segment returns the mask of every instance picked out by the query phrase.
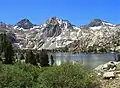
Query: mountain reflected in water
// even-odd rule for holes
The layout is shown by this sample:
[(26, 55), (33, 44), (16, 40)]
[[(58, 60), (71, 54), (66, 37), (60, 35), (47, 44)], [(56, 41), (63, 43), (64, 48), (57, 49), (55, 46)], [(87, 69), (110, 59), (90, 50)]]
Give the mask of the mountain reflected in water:
[(114, 53), (100, 54), (79, 54), (65, 53), (56, 53), (55, 52), (54, 57), (56, 61), (56, 64), (59, 65), (64, 62), (68, 61), (72, 61), (72, 62), (76, 61), (79, 62), (88, 67), (93, 68), (97, 67), (97, 66), (105, 63), (109, 61), (114, 61), (116, 56), (116, 54)]

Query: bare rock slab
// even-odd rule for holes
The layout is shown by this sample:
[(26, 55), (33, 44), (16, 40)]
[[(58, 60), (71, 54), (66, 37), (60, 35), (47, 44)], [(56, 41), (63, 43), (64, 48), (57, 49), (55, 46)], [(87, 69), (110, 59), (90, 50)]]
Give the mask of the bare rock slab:
[(115, 78), (115, 73), (113, 72), (104, 72), (103, 77), (104, 78), (106, 79)]

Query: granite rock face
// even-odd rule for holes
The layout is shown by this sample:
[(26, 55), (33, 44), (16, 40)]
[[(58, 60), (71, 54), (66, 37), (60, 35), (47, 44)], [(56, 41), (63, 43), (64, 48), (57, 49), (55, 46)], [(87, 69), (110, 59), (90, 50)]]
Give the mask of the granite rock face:
[(1, 27), (5, 28), (5, 32), (6, 30), (10, 36), (11, 34), (12, 38), (13, 39), (11, 39), (13, 43), (16, 46), (21, 49), (39, 49), (37, 50), (46, 49), (52, 49), (61, 48), (65, 48), (67, 47), (69, 51), (89, 52), (113, 52), (115, 51), (120, 52), (120, 26), (116, 26), (116, 25), (99, 19), (95, 19), (85, 26), (88, 26), (86, 27), (78, 27), (74, 25), (73, 25), (67, 20), (60, 19), (56, 17), (53, 17), (49, 19), (42, 24), (40, 25), (35, 25), (27, 19), (23, 19), (20, 21), (15, 25), (7, 25), (3, 23), (1, 23)]

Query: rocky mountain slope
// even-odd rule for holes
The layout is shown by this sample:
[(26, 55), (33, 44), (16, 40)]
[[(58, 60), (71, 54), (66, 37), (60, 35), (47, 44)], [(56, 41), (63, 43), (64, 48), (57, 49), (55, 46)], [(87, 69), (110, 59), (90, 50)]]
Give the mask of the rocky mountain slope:
[(35, 25), (27, 19), (24, 19), (18, 22), (17, 24), (13, 25), (8, 25), (2, 22), (0, 22), (0, 29), (3, 28), (6, 30), (9, 35), (10, 39), (12, 39), (13, 44), (17, 47), (21, 49), (39, 49), (37, 50), (46, 49), (54, 49), (63, 47), (67, 47), (69, 51), (94, 51), (101, 50), (108, 49), (104, 51), (120, 51), (120, 26), (116, 24), (112, 24), (106, 21), (103, 21), (99, 19), (95, 19), (88, 24), (83, 26), (78, 27), (73, 25), (67, 20), (59, 19), (55, 17), (53, 17), (49, 19), (44, 23), (40, 25)]

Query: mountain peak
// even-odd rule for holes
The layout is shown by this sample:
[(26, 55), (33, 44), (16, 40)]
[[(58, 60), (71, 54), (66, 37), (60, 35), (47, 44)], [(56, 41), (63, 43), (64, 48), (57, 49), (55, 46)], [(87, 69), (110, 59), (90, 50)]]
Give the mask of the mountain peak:
[(33, 24), (26, 18), (23, 19), (16, 24), (16, 26), (21, 27), (25, 29), (29, 29), (33, 27)]
[(7, 26), (7, 24), (1, 21), (0, 24), (0, 28), (6, 28)]
[(96, 18), (91, 21), (94, 21), (101, 22), (103, 20), (99, 19)]
[(52, 17), (48, 20), (47, 19), (47, 23), (58, 24), (58, 21), (56, 16)]
[(50, 24), (55, 25), (57, 25), (61, 27), (59, 28), (68, 29), (66, 28), (71, 28), (72, 30), (72, 24), (67, 20), (62, 19), (58, 18), (56, 16), (49, 18), (46, 22), (47, 26), (48, 24), (52, 25)]
[(88, 24), (88, 28), (89, 27), (102, 26), (115, 26), (115, 25), (103, 20), (99, 19), (94, 19)]
[(101, 22), (104, 22), (100, 19), (94, 19), (88, 24), (89, 27), (100, 26), (104, 24)]
[(115, 27), (116, 25), (104, 20), (98, 19), (93, 19), (89, 24), (80, 26), (82, 28), (97, 27), (100, 26), (108, 26), (106, 27), (110, 26), (111, 27)]

